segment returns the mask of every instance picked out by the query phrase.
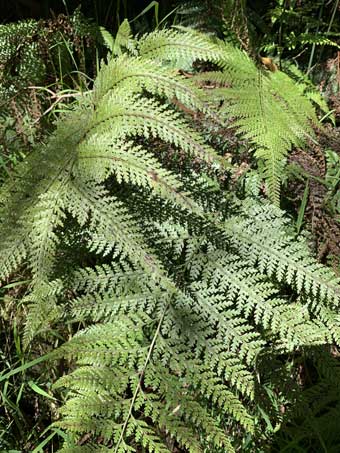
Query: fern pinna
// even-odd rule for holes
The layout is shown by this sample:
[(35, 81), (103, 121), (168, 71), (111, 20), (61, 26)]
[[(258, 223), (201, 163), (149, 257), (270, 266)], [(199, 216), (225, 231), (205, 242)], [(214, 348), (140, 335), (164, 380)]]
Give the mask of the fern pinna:
[[(340, 342), (339, 319), (336, 310), (340, 298), (339, 285), (332, 272), (311, 259), (304, 243), (293, 239), (282, 213), (271, 205), (237, 201), (214, 182), (214, 174), (224, 169), (224, 161), (188, 124), (172, 102), (175, 98), (185, 105), (213, 116), (200, 89), (188, 83), (173, 67), (180, 61), (188, 65), (198, 58), (217, 61), (221, 56), (220, 48), (201, 36), (182, 32), (158, 31), (137, 41), (132, 55), (123, 54), (102, 66), (91, 96), (85, 96), (77, 108), (62, 119), (46, 144), (40, 147), (23, 163), (1, 192), (1, 266), (3, 279), (8, 278), (20, 267), (28, 268), (32, 277), (29, 294), (24, 299), (29, 308), (24, 341), (27, 349), (36, 336), (48, 336), (50, 326), (61, 322), (84, 327), (57, 351), (54, 356), (67, 358), (71, 368), (54, 386), (68, 391), (56, 425), (65, 431), (62, 452), (95, 451), (132, 452), (202, 451), (231, 452), (243, 447), (246, 439), (260, 437), (262, 405), (268, 405), (273, 422), (280, 423), (283, 416), (264, 395), (263, 384), (274, 383), (277, 375), (285, 370), (289, 355)], [(179, 155), (183, 171), (175, 173)], [(277, 366), (265, 367), (268, 356)], [(293, 373), (286, 378), (294, 382)]]

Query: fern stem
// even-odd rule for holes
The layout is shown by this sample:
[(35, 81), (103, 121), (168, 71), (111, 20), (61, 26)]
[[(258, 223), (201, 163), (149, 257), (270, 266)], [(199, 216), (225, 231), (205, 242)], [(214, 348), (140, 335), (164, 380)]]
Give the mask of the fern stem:
[(167, 310), (169, 306), (170, 302), (168, 302), (164, 309), (157, 326), (156, 330), (149, 348), (147, 356), (141, 372), (139, 380), (132, 398), (127, 417), (126, 417), (119, 439), (115, 448), (114, 453), (118, 453), (118, 450), (124, 436), (129, 420), (132, 414), (133, 408), (139, 392), (141, 388), (142, 381), (145, 373), (146, 368), (151, 358), (152, 353), (158, 336)]
[(326, 33), (328, 34), (330, 32), (331, 28), (332, 27), (336, 12), (338, 8), (339, 2), (339, 0), (336, 0), (335, 4), (334, 5), (331, 18), (328, 26), (327, 31)]
[[(333, 8), (331, 18), (328, 25), (326, 33), (327, 37), (328, 36), (332, 27), (339, 4), (339, 0), (336, 0)], [(324, 44), (321, 48), (319, 57), (319, 61), (320, 61), (324, 50)]]
[[(308, 76), (312, 69), (312, 65), (316, 46), (315, 41), (312, 46), (312, 49), (310, 57), (306, 74)], [(319, 30), (322, 16), (324, 5), (324, 0), (319, 11), (318, 21), (318, 25), (316, 31), (316, 36), (319, 32)]]

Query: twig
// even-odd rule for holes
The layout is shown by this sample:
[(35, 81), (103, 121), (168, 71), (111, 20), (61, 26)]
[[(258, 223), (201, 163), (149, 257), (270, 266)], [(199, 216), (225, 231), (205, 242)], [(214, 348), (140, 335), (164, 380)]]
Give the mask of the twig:
[(120, 437), (115, 448), (114, 453), (118, 453), (118, 450), (124, 436), (129, 420), (132, 414), (133, 407), (137, 398), (139, 391), (140, 391), (142, 382), (146, 368), (151, 358), (152, 353), (164, 319), (165, 314), (169, 306), (169, 302), (165, 307), (163, 311), (162, 315), (157, 326), (157, 328), (150, 345), (146, 359), (142, 369), (138, 383), (132, 398), (127, 417), (126, 418), (121, 432)]

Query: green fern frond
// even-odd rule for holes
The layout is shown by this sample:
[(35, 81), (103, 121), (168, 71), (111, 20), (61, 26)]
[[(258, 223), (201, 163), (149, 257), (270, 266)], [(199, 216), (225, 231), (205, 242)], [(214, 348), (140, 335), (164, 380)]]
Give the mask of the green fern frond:
[(167, 105), (162, 105), (158, 104), (153, 100), (138, 96), (128, 96), (120, 90), (117, 90), (115, 94), (104, 98), (93, 119), (92, 124), (90, 124), (89, 131), (86, 135), (86, 140), (88, 140), (94, 135), (100, 134), (101, 137), (113, 140), (122, 139), (141, 134), (147, 138), (161, 138), (162, 140), (182, 149), (190, 155), (195, 155), (203, 161), (210, 163), (215, 162), (219, 162), (224, 165), (223, 159), (213, 150), (203, 142), (199, 134), (186, 128), (186, 122), (181, 118), (179, 114), (167, 108)]
[(127, 49), (132, 55), (136, 53), (136, 42), (133, 38), (130, 25), (126, 18), (120, 25), (114, 40), (113, 48), (111, 49), (114, 55), (121, 55), (123, 48)]
[(48, 335), (50, 327), (58, 322), (62, 317), (62, 308), (58, 303), (58, 298), (62, 295), (63, 285), (60, 280), (56, 280), (47, 283), (42, 281), (35, 285), (33, 291), (23, 299), (23, 302), (28, 304), (28, 313), (26, 321), (26, 327), (23, 338), (23, 345), (26, 350), (35, 336), (42, 335)]
[(202, 34), (197, 33), (192, 30), (178, 31), (162, 29), (144, 36), (138, 41), (138, 53), (144, 58), (168, 62), (176, 61), (178, 66), (182, 65), (186, 66), (191, 65), (196, 59), (207, 60), (213, 60), (220, 57), (220, 52), (217, 46), (208, 38)]
[(213, 95), (224, 102), (221, 111), (238, 129), (245, 138), (255, 145), (255, 156), (265, 163), (264, 176), (267, 182), (269, 197), (275, 204), (279, 205), (280, 185), (284, 172), (286, 158), (291, 148), (302, 144), (309, 138), (313, 136), (313, 125), (317, 124), (317, 120), (313, 106), (308, 99), (288, 76), (279, 70), (272, 72), (257, 67), (253, 61), (243, 52), (226, 44), (220, 44), (224, 56), (216, 61), (221, 68), (221, 72), (204, 73), (197, 76), (196, 80), (205, 80), (220, 85)]
[(144, 89), (154, 95), (165, 97), (171, 102), (175, 98), (188, 107), (197, 110), (199, 110), (214, 117), (218, 122), (220, 120), (217, 115), (209, 108), (202, 91), (187, 81), (185, 77), (180, 75), (177, 70), (166, 68), (159, 62), (141, 57), (128, 57), (124, 55), (118, 58), (110, 60), (107, 65), (103, 66), (95, 82), (94, 93), (96, 103), (111, 90), (124, 87), (127, 84), (130, 93), (139, 92)]
[[(257, 265), (260, 272), (264, 272), (282, 282), (284, 281), (296, 287), (298, 291), (302, 291), (310, 297), (333, 304), (337, 305), (340, 299), (339, 280), (333, 271), (321, 265), (311, 256), (303, 242), (294, 240), (288, 235), (285, 226), (286, 222), (278, 212), (274, 220), (272, 206), (249, 205), (249, 203), (244, 206), (247, 214), (243, 221), (238, 217), (228, 219), (224, 224), (227, 236), (237, 245), (240, 255), (251, 265)], [(249, 219), (257, 218), (256, 223)]]

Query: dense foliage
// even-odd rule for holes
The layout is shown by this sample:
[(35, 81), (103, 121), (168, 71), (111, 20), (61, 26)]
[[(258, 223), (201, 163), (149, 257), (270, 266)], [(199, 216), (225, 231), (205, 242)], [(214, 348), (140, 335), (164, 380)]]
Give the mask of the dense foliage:
[[(214, 18), (221, 26), (219, 38), (198, 31), (212, 26), (199, 20), (195, 30), (162, 28), (134, 38), (128, 20), (123, 21), (114, 38), (109, 31), (83, 19), (80, 35), (67, 25), (69, 41), (60, 44), (66, 66), (51, 77), (60, 88), (72, 87), (61, 109), (59, 101), (37, 117), (45, 122), (41, 136), (35, 135), (20, 162), (7, 163), (0, 192), (0, 276), (3, 283), (1, 313), (4, 339), (0, 421), (0, 448), (6, 451), (117, 452), (195, 452), (338, 451), (340, 444), (337, 425), (340, 408), (338, 350), (340, 346), (340, 288), (337, 270), (320, 263), (309, 249), (314, 236), (299, 234), (305, 217), (308, 227), (308, 200), (317, 184), (324, 184), (327, 203), (323, 209), (336, 225), (338, 205), (338, 152), (330, 149), (326, 152), (327, 168), (323, 179), (304, 167), (302, 158), (313, 147), (320, 151), (323, 120), (332, 118), (332, 112), (304, 74), (283, 63), (281, 51), (277, 61), (255, 58), (245, 1), (234, 23), (225, 20), (227, 10), (236, 14), (236, 2), (216, 2)], [(46, 24), (30, 21), (3, 27), (2, 36), (7, 43), (16, 27), (28, 35), (16, 74), (11, 70), (12, 60), (7, 58), (2, 87), (8, 91), (13, 85), (11, 77), (23, 87), (44, 82), (56, 54), (44, 55), (26, 27), (33, 27), (37, 36), (46, 36)], [(106, 60), (88, 67), (90, 56), (78, 45), (85, 36), (108, 47)], [(301, 181), (306, 181), (295, 225), (291, 219), (296, 205), (286, 196), (290, 186), (300, 191)], [(26, 50), (35, 53), (38, 64), (32, 66)], [(196, 9), (194, 2), (177, 12), (182, 21), (186, 8)], [(87, 68), (96, 73), (93, 81), (86, 82)], [(51, 35), (45, 49), (55, 48), (55, 36)], [(66, 67), (77, 67), (74, 79)], [(22, 135), (13, 152), (25, 144)], [(141, 15), (149, 14), (156, 2)]]

